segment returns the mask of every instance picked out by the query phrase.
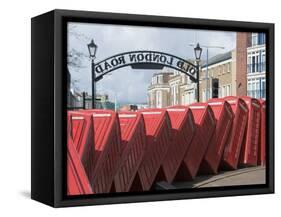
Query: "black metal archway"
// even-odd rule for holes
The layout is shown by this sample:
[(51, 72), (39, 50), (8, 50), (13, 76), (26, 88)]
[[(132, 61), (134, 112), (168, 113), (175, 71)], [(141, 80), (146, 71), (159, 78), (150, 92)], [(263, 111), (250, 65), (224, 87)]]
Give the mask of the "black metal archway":
[(95, 104), (95, 83), (102, 79), (104, 75), (105, 75), (113, 71), (124, 67), (131, 66), (132, 69), (162, 69), (165, 67), (171, 68), (176, 70), (187, 75), (193, 82), (197, 83), (197, 101), (199, 98), (199, 64), (196, 65), (184, 59), (171, 54), (166, 53), (157, 51), (142, 50), (138, 51), (134, 51), (126, 52), (114, 55), (96, 63), (94, 61), (94, 57), (92, 60), (92, 97), (93, 109)]

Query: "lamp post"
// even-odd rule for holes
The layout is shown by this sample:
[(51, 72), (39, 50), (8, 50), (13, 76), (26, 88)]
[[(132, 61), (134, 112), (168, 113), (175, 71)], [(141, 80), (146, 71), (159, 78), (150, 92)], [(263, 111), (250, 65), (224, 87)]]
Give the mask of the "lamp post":
[[(206, 48), (206, 71), (205, 75), (206, 85), (206, 91), (205, 96), (207, 101), (209, 98), (210, 87), (209, 83), (208, 67), (209, 53), (209, 49), (224, 49), (224, 47), (220, 46), (213, 46), (201, 45), (201, 47), (200, 47), (200, 46), (198, 42), (197, 45), (194, 49), (194, 50), (197, 49), (197, 54), (199, 55), (200, 53), (200, 56), (199, 61), (200, 61), (202, 50), (202, 46), (204, 48)], [(199, 68), (199, 64), (197, 60), (198, 59), (196, 58), (197, 64), (198, 70)], [(193, 46), (196, 44), (189, 44), (189, 46)], [(195, 56), (197, 57), (196, 54), (196, 50), (195, 52)], [(199, 84), (199, 79), (198, 82)], [(201, 48), (201, 51), (200, 49), (200, 48)], [(199, 71), (198, 72), (199, 74)]]
[(196, 61), (197, 77), (197, 101), (198, 103), (200, 99), (199, 92), (199, 65), (201, 57), (202, 52), (202, 48), (200, 46), (198, 42), (195, 48), (194, 46), (194, 50)]
[(220, 46), (201, 46), (206, 48), (206, 60), (207, 58), (206, 65), (206, 77), (205, 75), (206, 83), (206, 100), (208, 100), (210, 95), (209, 96), (210, 90), (210, 84), (209, 77), (210, 77), (208, 72), (208, 68), (209, 54), (209, 49), (224, 49), (224, 47)]
[(95, 65), (94, 60), (96, 57), (97, 45), (95, 44), (93, 38), (90, 43), (89, 42), (88, 47), (89, 55), (91, 59), (91, 70), (92, 86), (92, 107), (94, 110), (95, 106), (95, 78), (96, 80), (95, 73)]

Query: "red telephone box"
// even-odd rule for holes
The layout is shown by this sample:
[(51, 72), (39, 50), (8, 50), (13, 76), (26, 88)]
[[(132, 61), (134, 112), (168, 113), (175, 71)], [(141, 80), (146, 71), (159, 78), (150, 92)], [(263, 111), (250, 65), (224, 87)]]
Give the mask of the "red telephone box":
[(224, 149), (225, 145), (226, 145), (227, 139), (231, 130), (234, 115), (233, 114), (231, 107), (229, 103), (223, 99), (209, 99), (208, 104), (211, 108), (214, 114), (216, 121), (216, 128), (213, 135), (207, 150), (200, 167), (200, 173), (209, 174), (214, 174), (218, 173), (218, 168), (220, 164)]
[(164, 173), (165, 179), (168, 183), (172, 183), (175, 177), (185, 155), (190, 145), (192, 140), (195, 133), (196, 128), (193, 117), (192, 112), (187, 106), (175, 106), (166, 109), (168, 113), (171, 123), (171, 143), (169, 146), (169, 148), (162, 164), (162, 168)]
[(208, 147), (210, 141), (213, 135), (216, 125), (216, 121), (212, 110), (210, 106), (206, 103), (195, 103), (189, 106), (191, 110), (195, 121), (196, 127), (196, 131), (191, 144), (189, 148), (186, 153), (180, 168), (176, 177), (176, 180), (181, 181), (190, 180), (194, 179), (197, 174), (198, 170)]
[(223, 169), (237, 169), (242, 144), (247, 123), (248, 115), (248, 109), (246, 103), (241, 99), (237, 98), (239, 97), (232, 96), (231, 96), (223, 98), (231, 105), (232, 110), (234, 114), (234, 118), (231, 131), (228, 138), (227, 143), (225, 147), (224, 153), (222, 158), (221, 165)]
[(240, 155), (240, 164), (243, 165), (252, 166), (256, 166), (258, 161), (258, 150), (260, 138), (260, 134), (261, 114), (261, 108), (259, 100), (246, 96), (242, 96), (244, 97), (240, 97), (246, 102), (249, 112), (248, 113), (248, 120), (244, 139)]
[(138, 111), (143, 115), (145, 124), (146, 134), (146, 138), (147, 144), (145, 154), (141, 164), (138, 170), (138, 174), (136, 178), (140, 181), (142, 189), (137, 189), (146, 191), (150, 190), (159, 171), (160, 167), (167, 152), (170, 143), (170, 139), (171, 125), (169, 117), (167, 111), (163, 109), (146, 109)]
[(133, 112), (119, 112), (118, 115), (120, 124), (122, 144), (122, 149), (123, 149), (119, 166), (116, 174), (114, 180), (116, 192), (128, 192), (131, 188), (133, 182), (144, 154), (146, 145), (146, 138), (144, 121), (143, 117), (141, 113)]

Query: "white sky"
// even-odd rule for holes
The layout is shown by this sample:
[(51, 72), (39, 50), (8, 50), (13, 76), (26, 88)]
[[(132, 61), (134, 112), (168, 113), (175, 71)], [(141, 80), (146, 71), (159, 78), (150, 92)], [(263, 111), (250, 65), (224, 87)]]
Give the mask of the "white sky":
[[(198, 42), (202, 45), (213, 46), (224, 46), (225, 50), (217, 49), (209, 49), (209, 57), (234, 49), (236, 44), (236, 36), (235, 32), (231, 32), (202, 30), (185, 29), (150, 27), (143, 27), (120, 25), (77, 23), (68, 23), (68, 53), (75, 54), (74, 50), (82, 54), (77, 59), (81, 67), (68, 66), (73, 80), (78, 91), (85, 91), (91, 94), (91, 67), (87, 45), (93, 39), (98, 46), (95, 63), (113, 55), (128, 51), (143, 50), (152, 50), (165, 52), (187, 59), (194, 59), (194, 50), (189, 44)], [(152, 74), (158, 71), (153, 70), (134, 70), (129, 67), (125, 67), (112, 72), (97, 83), (97, 93), (102, 94), (107, 93), (111, 101), (116, 95), (119, 103), (146, 103), (147, 99), (147, 88), (151, 80)], [(202, 60), (206, 60), (206, 51), (203, 47)]]

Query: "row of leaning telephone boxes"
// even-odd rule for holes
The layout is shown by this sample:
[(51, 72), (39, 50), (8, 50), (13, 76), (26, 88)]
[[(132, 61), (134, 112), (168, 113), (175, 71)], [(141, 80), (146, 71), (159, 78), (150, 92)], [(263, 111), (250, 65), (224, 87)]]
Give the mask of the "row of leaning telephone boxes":
[(163, 109), (144, 109), (133, 112), (116, 112), (109, 110), (86, 110), (68, 111), (67, 119), (67, 129), (68, 133), (67, 146), (67, 195), (73, 195), (118, 192), (143, 191), (151, 190), (156, 182), (163, 181), (170, 183), (178, 181), (191, 181), (199, 174), (216, 174), (221, 170), (234, 170), (240, 167), (250, 166), (265, 165), (266, 129), (265, 101), (247, 97), (231, 97), (212, 99), (205, 103), (195, 103), (188, 106), (174, 106)]

